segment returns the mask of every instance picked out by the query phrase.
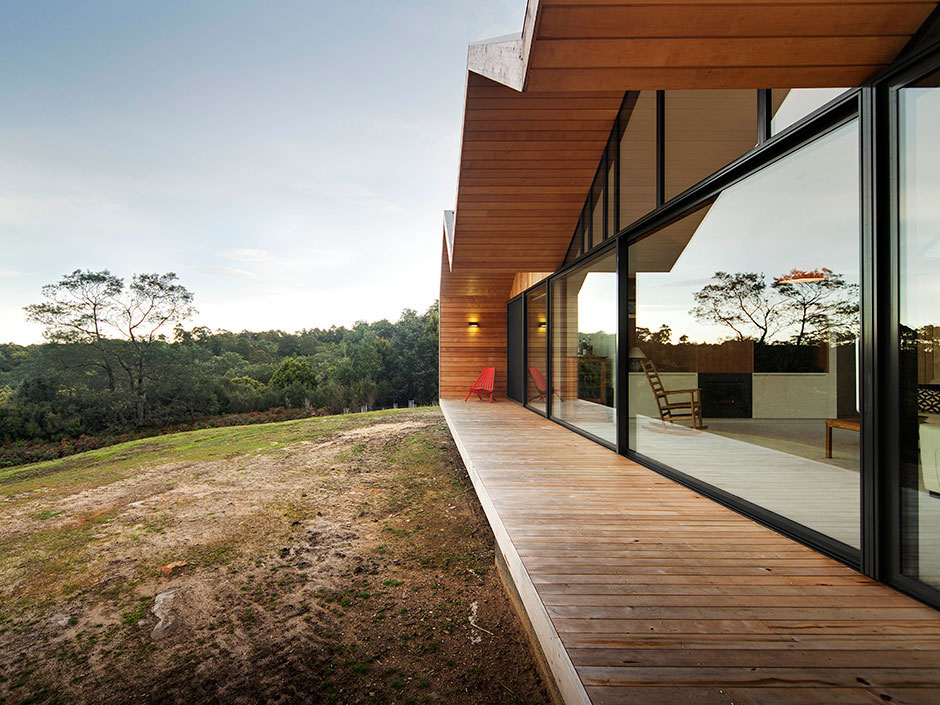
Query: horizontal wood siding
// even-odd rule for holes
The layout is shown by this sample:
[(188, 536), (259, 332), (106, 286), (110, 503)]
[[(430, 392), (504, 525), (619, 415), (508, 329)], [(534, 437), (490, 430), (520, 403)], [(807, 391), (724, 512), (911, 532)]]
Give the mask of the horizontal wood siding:
[(523, 292), (542, 281), (552, 274), (552, 272), (517, 272), (514, 278), (512, 288), (509, 295), (510, 299)]
[[(506, 397), (506, 306), (514, 275), (507, 273), (450, 272), (445, 255), (442, 259), (440, 302), (439, 366), (440, 398), (463, 398), (484, 367), (496, 367), (494, 392), (497, 397)], [(469, 321), (477, 321), (478, 327), (467, 326)]]

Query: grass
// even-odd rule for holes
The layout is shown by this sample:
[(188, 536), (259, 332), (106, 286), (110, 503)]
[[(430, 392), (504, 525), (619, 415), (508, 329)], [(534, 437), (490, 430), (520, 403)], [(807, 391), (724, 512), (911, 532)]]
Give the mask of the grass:
[(44, 510), (34, 517), (40, 521), (56, 517), (64, 513), (65, 510)]
[[(308, 693), (319, 702), (509, 702), (495, 680), (467, 669), (479, 661), (498, 674), (511, 662), (509, 648), (493, 640), (484, 647), (468, 639), (465, 603), (492, 593), (492, 583), (470, 574), (493, 575), (491, 538), (470, 513), (469, 481), (462, 475), (442, 422), (434, 413), (395, 410), (388, 420), (407, 422), (408, 429), (364, 429), (337, 439), (334, 434), (386, 421), (383, 412), (196, 431), (136, 441), (59, 460), (0, 471), (0, 494), (25, 493), (7, 500), (7, 507), (21, 502), (16, 540), (0, 540), (0, 575), (8, 576), (8, 588), (0, 588), (0, 645), (18, 643), (18, 653), (37, 653), (0, 673), (22, 684), (0, 687), (0, 705), (38, 697), (43, 702), (62, 702), (95, 681), (96, 697), (133, 686), (141, 693), (155, 687), (200, 698), (222, 673), (244, 690), (262, 686)], [(151, 640), (153, 597), (173, 585), (183, 585), (179, 603), (185, 632), (159, 642)], [(239, 656), (227, 646), (234, 635), (258, 645), (257, 653)], [(54, 493), (73, 494), (88, 487), (103, 501), (72, 503)], [(168, 574), (160, 569), (169, 562), (186, 564)], [(58, 614), (69, 618), (69, 628), (48, 619)], [(20, 674), (33, 665), (39, 670), (24, 679)], [(74, 607), (95, 604), (96, 614)], [(115, 490), (105, 484), (127, 477)], [(297, 445), (330, 439), (322, 446)], [(47, 695), (41, 688), (63, 687)]]
[(139, 621), (145, 616), (151, 604), (151, 598), (148, 596), (139, 597), (138, 603), (133, 609), (126, 611), (121, 614), (121, 623), (126, 626), (136, 626)]
[(169, 463), (210, 461), (255, 453), (283, 452), (285, 446), (302, 441), (317, 441), (337, 432), (362, 425), (364, 421), (401, 414), (403, 410), (387, 410), (363, 414), (334, 416), (242, 426), (206, 429), (136, 440), (59, 459), (0, 470), (0, 496), (8, 496), (53, 487), (58, 492), (101, 486), (130, 476), (142, 469)]
[[(183, 465), (245, 456), (289, 453), (291, 445), (302, 441), (318, 442), (344, 430), (378, 422), (391, 415), (398, 419), (412, 411), (391, 410), (361, 414), (305, 419), (235, 427), (212, 428), (132, 441), (60, 459), (0, 470), (0, 496), (22, 495), (7, 500), (7, 507), (35, 501), (37, 490), (44, 502), (133, 477), (148, 469), (169, 463)], [(16, 597), (18, 608), (58, 595), (79, 591), (89, 568), (89, 558), (102, 529), (113, 521), (122, 508), (116, 505), (95, 511), (76, 512), (62, 508), (47, 508), (30, 515), (37, 525), (29, 534), (29, 542), (15, 533), (0, 540), (0, 570), (13, 570), (25, 576)], [(231, 565), (239, 556), (238, 540), (221, 540), (191, 548), (178, 556), (168, 556), (164, 562), (182, 559), (193, 565), (205, 567)], [(163, 513), (144, 518), (131, 534), (139, 544), (142, 536), (162, 534), (178, 520)], [(60, 516), (67, 521), (49, 521)], [(175, 485), (168, 481), (167, 491)]]

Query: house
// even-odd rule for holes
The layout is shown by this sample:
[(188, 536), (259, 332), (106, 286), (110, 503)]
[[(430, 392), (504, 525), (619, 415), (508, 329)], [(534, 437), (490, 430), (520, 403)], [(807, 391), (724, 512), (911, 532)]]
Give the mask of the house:
[[(441, 269), (440, 395), (445, 413), (496, 534), (510, 589), (517, 593), (560, 695), (567, 702), (940, 702), (940, 334), (940, 16), (936, 2), (894, 1), (564, 2), (529, 0), (522, 34), (470, 45), (456, 207), (445, 214)], [(497, 405), (461, 401), (482, 367), (496, 366)], [(734, 651), (708, 668), (688, 655), (696, 648)]]

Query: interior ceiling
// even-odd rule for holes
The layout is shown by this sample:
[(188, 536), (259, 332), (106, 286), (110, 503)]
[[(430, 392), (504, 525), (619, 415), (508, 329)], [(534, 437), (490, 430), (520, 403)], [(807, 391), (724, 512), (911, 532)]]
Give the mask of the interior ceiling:
[(891, 62), (938, 3), (915, 0), (665, 0), (632, 3), (615, 0), (530, 0), (521, 45), (525, 90), (521, 92), (471, 71), (468, 76), (451, 268), (509, 272), (555, 270), (561, 264), (625, 90), (659, 89), (832, 87), (858, 85)]

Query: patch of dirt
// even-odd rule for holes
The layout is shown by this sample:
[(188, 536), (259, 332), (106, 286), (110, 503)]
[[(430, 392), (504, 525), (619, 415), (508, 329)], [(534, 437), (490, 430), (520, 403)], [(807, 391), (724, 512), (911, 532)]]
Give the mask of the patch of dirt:
[(40, 491), (0, 519), (0, 704), (27, 703), (548, 703), (524, 637), (497, 577), (490, 531), (439, 411), (420, 410), (363, 419), (363, 425), (315, 442), (275, 445), (261, 453), (212, 462), (179, 462), (139, 471), (134, 477), (47, 502)]

